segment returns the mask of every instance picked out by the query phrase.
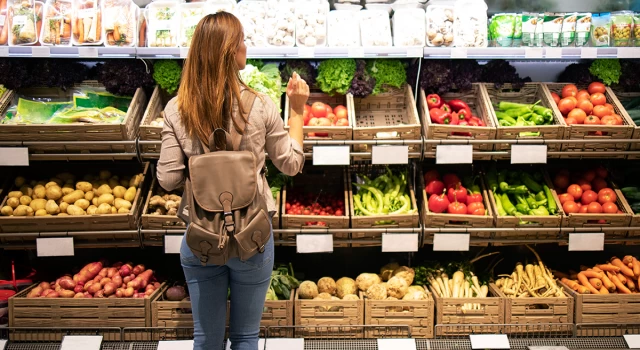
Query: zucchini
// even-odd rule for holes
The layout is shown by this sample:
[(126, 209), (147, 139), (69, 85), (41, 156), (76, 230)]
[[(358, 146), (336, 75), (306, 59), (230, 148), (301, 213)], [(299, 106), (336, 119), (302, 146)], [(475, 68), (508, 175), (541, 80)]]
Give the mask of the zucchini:
[(621, 192), (626, 195), (636, 193), (638, 193), (640, 190), (638, 187), (623, 187), (622, 189), (621, 187)]

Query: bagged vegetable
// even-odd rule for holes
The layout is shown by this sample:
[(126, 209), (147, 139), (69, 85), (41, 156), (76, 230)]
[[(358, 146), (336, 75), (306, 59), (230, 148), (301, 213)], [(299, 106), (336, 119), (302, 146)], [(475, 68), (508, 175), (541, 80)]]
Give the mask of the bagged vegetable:
[(238, 16), (243, 26), (245, 37), (245, 43), (247, 47), (263, 47), (267, 45), (267, 38), (265, 30), (265, 25), (267, 10), (267, 6), (266, 1), (249, 1), (245, 0), (238, 3)]
[(329, 3), (323, 0), (318, 2), (312, 1), (300, 1), (296, 3), (296, 42), (297, 46), (311, 47), (322, 46), (326, 46), (327, 28), (327, 16), (329, 12)]
[(589, 13), (582, 13), (577, 15), (576, 28), (576, 37), (575, 44), (579, 47), (586, 46), (589, 42), (591, 27), (592, 15)]
[(36, 25), (35, 4), (33, 0), (12, 0), (8, 6), (10, 21), (10, 25), (11, 29), (9, 33), (9, 42), (10, 46), (14, 46), (31, 45), (37, 43), (37, 30)]
[(7, 17), (8, 11), (6, 5), (6, 0), (2, 0), (1, 2), (0, 0), (0, 46), (2, 46), (7, 45), (8, 39), (8, 32), (9, 26), (8, 15)]
[(537, 13), (528, 13), (524, 12), (522, 16), (522, 26), (521, 30), (522, 34), (522, 46), (530, 47), (542, 45), (542, 34), (538, 37), (536, 32), (537, 30), (538, 22), (540, 21), (539, 17)]
[(602, 13), (598, 14), (593, 14), (592, 19), (593, 25), (591, 26), (592, 34), (591, 32), (592, 45), (598, 47), (609, 46), (610, 40), (610, 23), (611, 17), (610, 13)]
[(454, 12), (455, 19), (454, 22), (454, 46), (459, 47), (488, 47), (487, 40), (488, 35), (487, 30), (487, 6), (485, 2), (481, 0), (457, 0), (455, 5)]
[(363, 46), (392, 46), (391, 29), (388, 13), (380, 10), (363, 10), (358, 13), (360, 24), (361, 41)]
[(42, 26), (42, 30), (40, 33), (40, 43), (43, 45), (54, 45), (71, 46), (72, 17), (73, 5), (71, 1), (55, 0), (48, 0), (44, 7), (44, 13), (43, 20), (46, 25)]
[(180, 5), (180, 43), (180, 47), (189, 47), (197, 25), (202, 18), (209, 13), (206, 3), (191, 2), (193, 3), (185, 3)]
[(562, 32), (562, 28), (564, 19), (564, 15), (561, 13), (552, 13), (548, 12), (544, 14), (543, 31), (543, 38), (545, 46), (556, 47), (560, 45), (560, 37)]
[(103, 27), (105, 39), (105, 46), (110, 47), (114, 46), (119, 47), (128, 47), (135, 46), (137, 42), (137, 25), (139, 8), (132, 0), (103, 0), (102, 5)]
[(453, 29), (454, 25), (454, 7), (449, 1), (433, 0), (427, 4), (426, 15), (427, 45), (436, 47), (441, 46), (452, 46), (454, 37)]
[(76, 0), (75, 5), (74, 15), (72, 19), (73, 23), (73, 39), (72, 41), (74, 45), (100, 45), (103, 43), (102, 30), (102, 15), (101, 13), (99, 0)]
[(335, 11), (331, 11), (328, 15), (328, 43), (330, 47), (345, 47), (360, 46), (360, 26), (359, 21), (353, 19), (357, 14), (357, 12), (346, 10), (337, 10)]
[(489, 27), (489, 33), (492, 46), (503, 47), (508, 47), (512, 46), (513, 42), (513, 38), (515, 33), (515, 28), (516, 14), (498, 14), (492, 17)]
[(150, 3), (146, 8), (147, 22), (148, 47), (177, 47), (180, 28), (179, 11), (179, 3), (175, 1), (159, 1)]
[(514, 32), (513, 41), (513, 47), (517, 47), (521, 46), (522, 40), (522, 14), (517, 14), (516, 16)]
[(631, 46), (631, 31), (634, 24), (633, 17), (633, 13), (630, 11), (619, 11), (611, 13), (611, 20), (612, 24), (611, 29), (611, 33), (613, 40), (613, 46), (618, 47), (624, 47)]
[(418, 46), (423, 47), (425, 44), (425, 20), (424, 22), (425, 12), (421, 9), (411, 9), (405, 8), (394, 11), (393, 20), (393, 24), (394, 46)]
[(576, 30), (577, 13), (566, 13), (563, 20), (560, 42), (561, 46), (566, 47), (573, 46), (575, 40)]
[[(634, 13), (633, 16), (634, 25), (633, 28), (633, 38), (635, 41), (635, 46), (640, 46), (640, 13)], [(1, 40), (0, 42), (0, 46), (2, 44)]]
[(264, 30), (266, 34), (268, 46), (283, 47), (293, 47), (295, 43), (296, 3), (285, 0), (267, 0), (267, 8), (266, 15), (267, 17), (264, 21)]

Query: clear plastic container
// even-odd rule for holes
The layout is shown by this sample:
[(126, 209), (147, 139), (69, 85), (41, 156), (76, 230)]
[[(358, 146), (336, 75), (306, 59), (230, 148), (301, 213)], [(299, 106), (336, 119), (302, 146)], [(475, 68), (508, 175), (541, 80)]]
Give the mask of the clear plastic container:
[(201, 19), (208, 14), (209, 10), (208, 4), (203, 2), (192, 2), (190, 3), (185, 3), (180, 5), (180, 28), (179, 45), (182, 47), (189, 47), (196, 27)]
[(266, 1), (259, 1), (245, 0), (238, 3), (237, 8), (237, 14), (243, 26), (245, 37), (245, 44), (249, 47), (262, 47), (267, 46), (267, 40), (265, 28), (265, 20), (267, 12), (267, 5)]
[(579, 47), (586, 46), (588, 45), (590, 38), (591, 27), (592, 19), (592, 13), (580, 13), (577, 15), (576, 28), (576, 32), (575, 45)]
[(149, 47), (177, 47), (180, 28), (180, 19), (179, 14), (180, 4), (175, 1), (157, 1), (147, 5), (147, 38)]
[(601, 47), (606, 47), (610, 45), (611, 33), (610, 34), (611, 26), (611, 14), (607, 12), (605, 13), (592, 14), (591, 38), (592, 42), (592, 46)]
[(72, 38), (73, 44), (82, 46), (87, 45), (100, 45), (103, 43), (102, 28), (101, 0), (76, 0), (72, 22), (74, 24)]
[(619, 11), (611, 13), (611, 35), (613, 46), (618, 47), (624, 47), (631, 46), (632, 31), (634, 26), (633, 13), (632, 11)]
[(368, 2), (365, 6), (365, 9), (370, 10), (374, 10), (383, 11), (387, 12), (390, 17), (391, 14), (393, 9), (392, 8), (391, 4), (383, 3), (372, 3)]
[(360, 24), (361, 42), (363, 47), (382, 46), (392, 46), (392, 40), (389, 16), (387, 12), (378, 10), (362, 10), (358, 14)]
[(452, 46), (454, 39), (454, 9), (455, 1), (447, 0), (432, 0), (427, 3), (426, 14), (426, 42), (427, 46), (435, 47), (444, 46)]
[(265, 23), (265, 29), (268, 46), (279, 47), (293, 47), (295, 44), (296, 8), (296, 3), (285, 0), (267, 0), (267, 7)]
[(516, 16), (515, 14), (508, 13), (504, 14), (500, 13), (493, 16), (490, 21), (489, 28), (489, 39), (492, 47), (511, 47), (513, 43), (513, 39), (515, 34)]
[(102, 5), (102, 16), (103, 31), (105, 39), (105, 46), (110, 47), (132, 47), (137, 45), (138, 32), (137, 27), (139, 8), (132, 0), (103, 0)]
[(311, 47), (326, 46), (327, 28), (327, 16), (329, 12), (329, 3), (323, 0), (321, 1), (300, 1), (296, 3), (296, 45), (302, 47)]
[(8, 41), (8, 37), (9, 21), (7, 14), (8, 12), (6, 8), (4, 9), (0, 9), (0, 46), (4, 46), (7, 45)]
[(328, 43), (330, 47), (347, 47), (360, 46), (360, 26), (359, 21), (354, 20), (360, 11), (340, 10), (331, 11), (328, 16), (328, 26), (327, 30), (328, 36)]
[(566, 47), (574, 46), (575, 44), (576, 32), (577, 12), (571, 13), (566, 13), (563, 19), (562, 30), (560, 38), (560, 42), (561, 46)]
[[(635, 12), (637, 13), (634, 13), (634, 18), (633, 34), (634, 46), (640, 46), (640, 13)], [(1, 43), (0, 43), (1, 46), (3, 44)]]
[(394, 46), (416, 46), (423, 47), (425, 44), (425, 20), (424, 22), (425, 12), (423, 9), (411, 9), (406, 8), (395, 10), (393, 18), (393, 26), (394, 30), (393, 34), (394, 42)]
[(488, 42), (487, 37), (487, 4), (482, 0), (457, 0), (455, 4), (454, 13), (454, 46), (459, 47), (487, 47)]
[(208, 13), (215, 13), (223, 11), (226, 12), (231, 13), (235, 13), (236, 2), (232, 0), (216, 0), (214, 1), (207, 1), (208, 9)]
[(71, 46), (72, 21), (73, 3), (69, 0), (49, 0), (44, 4), (43, 23), (48, 24), (42, 26), (39, 39), (40, 45), (53, 46)]
[(38, 36), (36, 24), (36, 14), (34, 8), (35, 4), (33, 0), (13, 0), (8, 2), (9, 20), (10, 30), (8, 32), (9, 46), (22, 46), (35, 44), (38, 40)]

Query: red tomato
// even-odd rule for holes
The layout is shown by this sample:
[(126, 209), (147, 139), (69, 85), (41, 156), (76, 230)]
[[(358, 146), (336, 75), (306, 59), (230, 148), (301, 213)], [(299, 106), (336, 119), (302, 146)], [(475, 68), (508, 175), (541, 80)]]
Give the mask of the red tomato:
[(609, 103), (605, 103), (604, 105), (610, 112), (610, 114), (614, 114), (615, 112), (614, 107)]
[(592, 114), (600, 118), (611, 114), (608, 108), (604, 106), (594, 106), (593, 109)]
[(588, 213), (588, 205), (581, 205), (579, 209), (579, 213)]
[(565, 115), (572, 111), (576, 106), (576, 102), (568, 98), (564, 98), (560, 100), (558, 104), (558, 108), (563, 115)]
[(558, 104), (561, 98), (560, 97), (557, 93), (553, 92), (551, 94), (553, 99), (556, 104)]
[(327, 110), (327, 114), (326, 118), (330, 120), (333, 125), (336, 121), (336, 119), (337, 119), (335, 114), (331, 113)]
[(340, 119), (347, 119), (348, 117), (348, 113), (346, 107), (342, 106), (343, 105), (339, 105), (335, 107), (333, 111), (337, 118)]
[(588, 92), (591, 94), (600, 93), (604, 94), (606, 90), (606, 88), (604, 84), (599, 82), (592, 82), (588, 87)]
[(607, 202), (602, 205), (602, 209), (604, 213), (607, 213), (614, 214), (618, 213), (618, 208), (616, 204), (616, 203), (611, 202)]
[(308, 111), (306, 112), (311, 113), (311, 106), (307, 104), (306, 103), (304, 107), (305, 111)]
[(440, 180), (440, 176), (437, 170), (429, 170), (431, 171), (427, 171), (424, 175), (424, 180), (426, 184), (433, 180)]
[(583, 110), (579, 108), (574, 108), (569, 112), (567, 117), (569, 118), (573, 118), (580, 124), (584, 123), (586, 118), (587, 118), (587, 115), (584, 110)]
[(327, 114), (327, 111), (324, 103), (320, 102), (314, 102), (311, 107), (313, 116), (316, 118), (325, 118)]
[(578, 108), (584, 111), (587, 115), (591, 114), (593, 109), (593, 104), (587, 99), (583, 99), (585, 100), (579, 100), (577, 107)]
[(348, 119), (337, 119), (336, 123), (335, 121), (336, 126), (348, 126), (349, 124), (349, 123)]
[(592, 183), (593, 189), (594, 191), (598, 192), (608, 186), (607, 181), (603, 179), (598, 177), (599, 178), (595, 178)]
[(608, 202), (615, 203), (617, 199), (617, 196), (614, 191), (610, 188), (602, 188), (598, 193), (598, 202), (603, 205)]
[(588, 213), (602, 213), (603, 211), (602, 205), (600, 203), (596, 202), (592, 202), (587, 206), (588, 210), (587, 208)]
[(617, 114), (612, 114), (613, 118), (614, 117), (616, 122), (615, 125), (623, 125), (623, 120), (621, 116)]
[(596, 192), (595, 192), (591, 190), (587, 190), (589, 191), (584, 191), (584, 192), (581, 197), (581, 201), (583, 205), (588, 205), (594, 202), (596, 202), (598, 197)]
[(565, 173), (561, 172), (559, 172), (555, 177), (553, 182), (556, 188), (560, 189), (564, 189), (568, 187), (569, 185), (569, 178)]
[(579, 124), (577, 120), (574, 118), (565, 118), (565, 122), (568, 126), (569, 125)]
[(584, 99), (589, 100), (590, 96), (589, 92), (585, 90), (579, 90), (576, 96), (575, 96), (579, 102), (580, 101)]
[(605, 168), (601, 166), (599, 166), (595, 171), (598, 177), (605, 179), (608, 177), (608, 170)]
[(596, 174), (594, 170), (587, 170), (583, 175), (583, 177), (585, 180), (590, 182), (593, 181), (596, 176)]
[(561, 93), (562, 97), (565, 98), (569, 96), (573, 96), (574, 97), (577, 95), (578, 91), (576, 85), (572, 84), (568, 84), (564, 86)]
[(590, 96), (590, 101), (594, 106), (597, 105), (605, 105), (606, 103), (606, 98), (604, 94), (602, 93), (595, 93)]
[(573, 184), (568, 187), (567, 192), (569, 194), (576, 200), (580, 199), (583, 194), (583, 190), (582, 189), (579, 185), (575, 184)]
[(617, 121), (615, 117), (611, 115), (606, 116), (601, 118), (601, 124), (604, 125), (617, 125)]
[(325, 104), (326, 111), (327, 115), (329, 114), (333, 114), (334, 112), (332, 108), (327, 104)]
[(558, 196), (560, 201), (562, 205), (563, 204), (566, 202), (575, 202), (575, 198), (570, 194), (569, 193), (565, 193)]
[(341, 209), (337, 209), (334, 214), (336, 216), (343, 216), (343, 211)]
[(474, 211), (478, 210), (482, 210), (484, 214), (485, 208), (483, 204), (484, 203), (476, 202), (472, 202), (474, 203), (470, 203), (467, 207), (467, 214), (473, 214)]
[(578, 185), (579, 185), (583, 192), (592, 189), (591, 183), (588, 181), (584, 179), (581, 179), (577, 181)]
[(571, 213), (578, 213), (580, 209), (577, 204), (573, 201), (565, 201), (562, 206), (564, 211), (568, 214)]
[(591, 115), (584, 120), (584, 124), (589, 125), (597, 125), (601, 124), (601, 123), (600, 119), (597, 116)]

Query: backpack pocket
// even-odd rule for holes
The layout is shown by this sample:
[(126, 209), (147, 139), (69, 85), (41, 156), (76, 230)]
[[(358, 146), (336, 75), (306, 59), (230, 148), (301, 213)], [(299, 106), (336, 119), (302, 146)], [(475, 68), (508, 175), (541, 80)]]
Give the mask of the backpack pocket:
[[(227, 234), (221, 228), (219, 232), (223, 232), (222, 235), (208, 230), (197, 224), (192, 222), (188, 227), (186, 233), (186, 243), (203, 265), (211, 264), (220, 265), (224, 265), (229, 258), (229, 249), (230, 243)], [(219, 244), (223, 241), (223, 245)]]
[(258, 214), (251, 220), (243, 230), (235, 234), (234, 236), (238, 244), (238, 255), (241, 261), (246, 261), (255, 255), (255, 254), (264, 252), (264, 249), (272, 234), (271, 229), (270, 217), (264, 210), (260, 210)]

